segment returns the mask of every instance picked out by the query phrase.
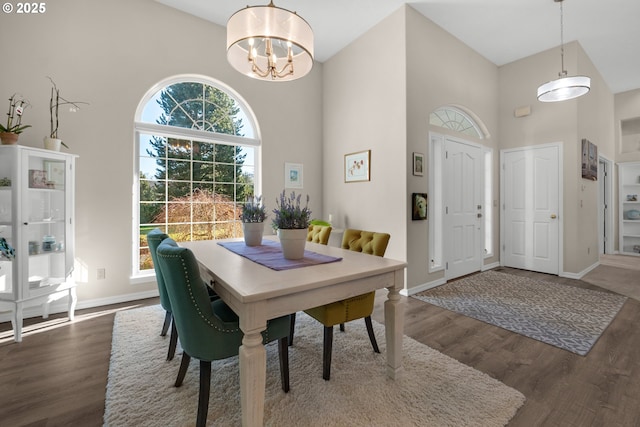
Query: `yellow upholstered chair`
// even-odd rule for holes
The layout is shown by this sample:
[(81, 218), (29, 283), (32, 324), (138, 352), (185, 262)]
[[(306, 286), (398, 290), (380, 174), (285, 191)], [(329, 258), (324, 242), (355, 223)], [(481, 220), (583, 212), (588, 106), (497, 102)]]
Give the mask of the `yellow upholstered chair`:
[(315, 243), (319, 243), (324, 245), (328, 245), (329, 238), (332, 230), (332, 226), (315, 225), (311, 224), (308, 229), (307, 241)]
[[(344, 323), (364, 317), (371, 344), (375, 352), (380, 353), (375, 337), (371, 319), (375, 298), (375, 291), (366, 294), (357, 296), (311, 309), (305, 310), (306, 313), (320, 322), (324, 325), (323, 360), (323, 378), (329, 381), (333, 336), (333, 326), (340, 324), (344, 331)], [(341, 248), (383, 257), (390, 238), (389, 234), (350, 229), (345, 229)]]
[[(323, 225), (311, 224), (308, 229), (307, 241), (320, 244), (327, 245), (331, 234), (332, 227), (327, 225)], [(288, 345), (292, 347), (293, 341), (295, 327), (296, 312), (291, 315), (291, 322), (289, 338)]]

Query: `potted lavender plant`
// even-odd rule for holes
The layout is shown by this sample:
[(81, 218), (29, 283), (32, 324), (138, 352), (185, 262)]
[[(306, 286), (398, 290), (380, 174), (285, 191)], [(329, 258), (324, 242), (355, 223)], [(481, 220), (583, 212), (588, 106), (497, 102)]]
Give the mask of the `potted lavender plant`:
[(264, 225), (263, 223), (267, 216), (265, 205), (262, 202), (262, 196), (252, 196), (244, 203), (240, 217), (242, 222), (242, 226), (245, 243), (248, 246), (257, 246), (261, 244), (264, 230)]
[(280, 240), (285, 259), (300, 259), (304, 257), (304, 252), (306, 241), (307, 233), (310, 221), (311, 210), (308, 209), (309, 196), (306, 197), (306, 203), (304, 207), (301, 206), (301, 195), (296, 195), (293, 191), (288, 198), (284, 190), (276, 201), (277, 207), (273, 210), (274, 216), (272, 223), (273, 227), (277, 230), (277, 234)]

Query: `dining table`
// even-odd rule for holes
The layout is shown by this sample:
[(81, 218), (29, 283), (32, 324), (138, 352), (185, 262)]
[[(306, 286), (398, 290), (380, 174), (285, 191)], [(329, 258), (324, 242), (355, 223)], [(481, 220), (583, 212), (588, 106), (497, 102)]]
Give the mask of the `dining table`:
[[(280, 255), (282, 261), (271, 267), (253, 259), (245, 253), (260, 253), (262, 248), (277, 252), (273, 247), (277, 240), (276, 236), (265, 236), (261, 245), (257, 247), (244, 247), (243, 239), (210, 240), (179, 242), (180, 246), (191, 249), (199, 264), (201, 276), (239, 317), (240, 327), (244, 334), (239, 353), (241, 416), (243, 426), (262, 426), (264, 421), (264, 408), (266, 381), (266, 353), (261, 334), (266, 328), (267, 320), (385, 288), (389, 291), (384, 306), (384, 316), (386, 347), (386, 374), (392, 379), (399, 379), (402, 373), (402, 350), (404, 305), (399, 292), (403, 289), (406, 262), (357, 252), (336, 247), (306, 242), (304, 259), (289, 262)], [(322, 342), (318, 342), (318, 351), (322, 353)]]

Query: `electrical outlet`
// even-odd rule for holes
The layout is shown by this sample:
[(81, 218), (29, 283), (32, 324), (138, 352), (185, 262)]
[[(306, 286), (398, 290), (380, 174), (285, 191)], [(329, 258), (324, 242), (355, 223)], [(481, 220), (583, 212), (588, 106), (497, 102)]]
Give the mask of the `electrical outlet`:
[(100, 268), (98, 269), (97, 270), (97, 280), (104, 280), (106, 277), (106, 269), (104, 268)]

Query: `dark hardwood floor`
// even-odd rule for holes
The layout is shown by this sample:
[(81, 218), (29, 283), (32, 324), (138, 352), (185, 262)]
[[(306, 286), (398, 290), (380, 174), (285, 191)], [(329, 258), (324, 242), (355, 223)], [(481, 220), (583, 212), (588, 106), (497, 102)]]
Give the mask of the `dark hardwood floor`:
[[(411, 298), (405, 298), (406, 307), (405, 334), (497, 379), (523, 393), (527, 400), (508, 426), (640, 426), (640, 301), (629, 299), (587, 356), (583, 357)], [(159, 302), (157, 298), (78, 312), (74, 323), (64, 322), (64, 315), (52, 315), (48, 321), (30, 319), (25, 322), (29, 329), (35, 329), (40, 332), (26, 332), (22, 343), (14, 343), (10, 335), (10, 323), (0, 324), (0, 426), (101, 426), (104, 409), (105, 392), (109, 363), (113, 319), (116, 311)], [(507, 272), (578, 287), (603, 290), (585, 282), (514, 269), (502, 269)], [(383, 321), (382, 306), (387, 292), (379, 292), (373, 319)]]

